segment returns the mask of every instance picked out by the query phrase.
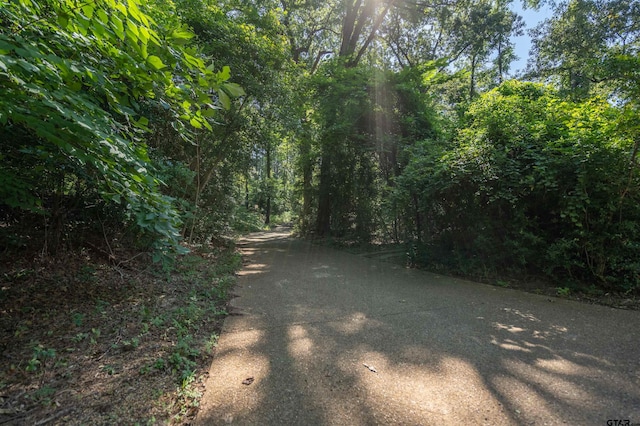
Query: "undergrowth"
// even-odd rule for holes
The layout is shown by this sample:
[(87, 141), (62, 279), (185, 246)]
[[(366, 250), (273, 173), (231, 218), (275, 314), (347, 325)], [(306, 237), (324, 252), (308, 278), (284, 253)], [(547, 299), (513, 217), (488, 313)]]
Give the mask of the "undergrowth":
[(0, 346), (3, 367), (0, 373), (0, 424), (34, 424), (41, 422), (73, 424), (188, 424), (195, 416), (204, 387), (204, 382), (226, 311), (230, 288), (235, 284), (235, 274), (242, 260), (232, 247), (193, 247), (192, 253), (178, 258), (172, 268), (164, 268), (152, 262), (149, 256), (120, 252), (118, 262), (106, 262), (85, 249), (46, 257), (3, 259), (0, 269)]

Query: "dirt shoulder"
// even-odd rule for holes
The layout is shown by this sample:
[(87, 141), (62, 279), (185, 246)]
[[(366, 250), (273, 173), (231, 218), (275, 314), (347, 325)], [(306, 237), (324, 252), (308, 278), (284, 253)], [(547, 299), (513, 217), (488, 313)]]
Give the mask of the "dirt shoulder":
[(166, 269), (150, 260), (150, 255), (122, 251), (114, 258), (106, 258), (95, 252), (84, 250), (51, 257), (4, 257), (0, 277), (0, 425), (41, 424), (100, 425), (127, 424), (187, 424), (195, 416), (203, 388), (202, 384), (225, 316), (230, 288), (235, 284), (235, 272), (240, 265), (240, 256), (232, 249), (205, 247), (180, 258), (173, 269)]

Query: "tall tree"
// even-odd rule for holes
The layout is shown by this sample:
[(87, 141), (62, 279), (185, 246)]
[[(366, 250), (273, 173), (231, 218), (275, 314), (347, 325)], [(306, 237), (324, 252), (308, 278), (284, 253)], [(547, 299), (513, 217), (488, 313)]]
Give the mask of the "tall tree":
[(514, 58), (511, 54), (513, 47), (509, 37), (522, 34), (523, 19), (509, 9), (509, 2), (503, 1), (481, 1), (471, 5), (465, 9), (457, 9), (451, 28), (453, 35), (454, 63), (462, 60), (461, 65), (469, 72), (469, 99), (473, 98), (477, 93), (478, 76), (484, 64), (490, 61), (491, 56), (495, 56), (496, 74), (497, 83), (503, 79), (508, 69), (508, 63)]
[(558, 4), (554, 17), (540, 24), (533, 32), (533, 55), (528, 67), (531, 76), (547, 79), (555, 79), (564, 91), (574, 97), (586, 97), (594, 89), (598, 88), (612, 93), (617, 87), (608, 83), (616, 78), (615, 66), (608, 67), (616, 57), (631, 57), (638, 54), (640, 47), (640, 3), (636, 0), (572, 0)]

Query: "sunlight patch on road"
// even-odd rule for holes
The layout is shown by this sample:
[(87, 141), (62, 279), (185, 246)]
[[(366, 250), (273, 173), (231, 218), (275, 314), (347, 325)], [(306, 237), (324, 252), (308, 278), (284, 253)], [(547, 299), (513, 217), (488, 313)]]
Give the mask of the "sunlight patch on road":
[(256, 330), (249, 330), (243, 332), (223, 334), (221, 342), (226, 350), (216, 353), (216, 361), (212, 363), (206, 385), (206, 392), (208, 396), (198, 415), (199, 423), (204, 424), (222, 424), (232, 422), (236, 419), (243, 417), (260, 407), (267, 394), (266, 382), (269, 377), (271, 369), (268, 356), (264, 355), (253, 349), (261, 343), (264, 336), (263, 332)]
[[(512, 404), (517, 405), (521, 403), (528, 406), (528, 411), (537, 415), (544, 414), (543, 418), (558, 418), (562, 413), (558, 411), (554, 412), (548, 405), (545, 407), (545, 402), (554, 401), (564, 406), (568, 405), (577, 407), (584, 406), (593, 406), (602, 402), (600, 399), (580, 385), (576, 380), (579, 375), (574, 364), (561, 358), (551, 360), (537, 359), (534, 365), (516, 359), (506, 360), (502, 363), (511, 375), (508, 379), (502, 378), (496, 378), (494, 382), (498, 391), (509, 398)], [(523, 406), (522, 411), (527, 407)], [(553, 369), (548, 368), (553, 365)], [(545, 413), (541, 411), (545, 409)]]
[(576, 376), (589, 373), (589, 369), (585, 367), (565, 359), (559, 358), (554, 359), (537, 359), (534, 364), (537, 367), (552, 373)]
[(259, 345), (264, 337), (264, 331), (256, 329), (248, 329), (227, 334), (225, 337), (225, 347), (231, 351), (241, 348), (245, 347)]
[(385, 401), (384, 404), (371, 404), (369, 408), (376, 413), (376, 418), (386, 423), (392, 423), (397, 419), (413, 418), (415, 424), (424, 424), (424, 419), (430, 419), (435, 424), (456, 424), (465, 423), (486, 416), (496, 419), (502, 418), (504, 424), (510, 423), (500, 404), (486, 387), (482, 378), (471, 364), (455, 357), (442, 357), (433, 364), (418, 365), (411, 363), (398, 363), (378, 351), (361, 354), (361, 358), (369, 365), (375, 366), (376, 373), (364, 370), (358, 375), (359, 381), (366, 389), (368, 394), (373, 395), (367, 401)]
[(330, 326), (337, 331), (347, 335), (354, 335), (363, 331), (365, 325), (368, 325), (368, 319), (365, 313), (359, 312), (355, 312), (346, 318), (339, 322), (331, 323)]
[(237, 273), (240, 276), (245, 276), (259, 274), (263, 273), (267, 270), (268, 266), (269, 265), (265, 264), (256, 263), (254, 264), (245, 265), (243, 269)]
[(495, 345), (503, 349), (511, 351), (519, 351), (528, 353), (532, 352), (531, 349), (524, 347), (517, 342), (509, 339), (505, 339), (501, 341), (492, 336), (491, 344)]
[(239, 241), (239, 244), (250, 244), (270, 242), (274, 242), (280, 240), (284, 240), (290, 237), (290, 232), (286, 231), (270, 231), (266, 232), (261, 232), (250, 234), (241, 238)]
[(495, 322), (492, 324), (495, 329), (500, 330), (504, 330), (513, 333), (519, 333), (525, 331), (526, 331), (526, 329), (512, 325), (507, 325)]
[(558, 418), (556, 413), (549, 407), (549, 401), (540, 395), (533, 387), (516, 377), (504, 375), (500, 375), (493, 378), (492, 382), (495, 388), (507, 402), (511, 411), (514, 413), (519, 423), (528, 424), (540, 424), (542, 419), (549, 418)]
[(314, 345), (313, 340), (309, 337), (306, 329), (300, 325), (293, 325), (288, 328), (289, 348), (290, 354), (296, 359), (300, 357), (308, 358), (314, 355)]

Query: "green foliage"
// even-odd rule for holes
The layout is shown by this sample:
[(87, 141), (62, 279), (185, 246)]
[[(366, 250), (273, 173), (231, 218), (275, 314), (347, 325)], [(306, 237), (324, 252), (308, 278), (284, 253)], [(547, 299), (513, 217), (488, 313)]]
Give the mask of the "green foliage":
[(194, 360), (199, 356), (199, 351), (194, 346), (194, 342), (190, 335), (189, 335), (178, 338), (179, 339), (168, 359), (168, 364), (174, 372), (178, 374), (181, 382), (193, 374), (193, 370), (196, 364)]
[(182, 236), (192, 243), (211, 241), (231, 230), (259, 230), (274, 217), (287, 220), (298, 216), (302, 230), (363, 242), (374, 238), (409, 242), (414, 262), (428, 257), (440, 266), (490, 272), (500, 268), (541, 271), (567, 281), (596, 279), (601, 285), (631, 290), (638, 286), (638, 246), (637, 173), (639, 80), (637, 5), (630, 0), (560, 2), (557, 15), (536, 30), (534, 75), (555, 78), (559, 93), (545, 86), (508, 82), (485, 94), (479, 92), (502, 82), (514, 53), (508, 37), (521, 31), (521, 20), (502, 2), (437, 6), (422, 10), (389, 4), (343, 10), (336, 2), (265, 2), (169, 0), (13, 1), (0, 9), (0, 180), (0, 238), (12, 249), (25, 247), (30, 238), (19, 231), (33, 227), (52, 251), (64, 241), (88, 234), (157, 248), (156, 261), (177, 248)]
[(640, 46), (640, 8), (635, 0), (570, 0), (557, 3), (553, 17), (537, 27), (533, 32), (533, 50), (536, 54), (529, 63), (530, 74), (545, 78), (553, 77), (564, 94), (575, 99), (588, 97), (594, 93), (603, 93), (607, 96), (618, 96), (627, 97), (631, 88), (637, 94), (637, 64), (638, 50)]
[(108, 375), (114, 375), (116, 371), (116, 370), (115, 366), (111, 365), (104, 365), (102, 368), (103, 371)]
[(324, 130), (320, 137), (320, 147), (321, 161), (318, 192), (317, 232), (342, 237), (352, 236), (365, 240), (371, 236), (372, 208), (370, 204), (376, 197), (371, 162), (371, 154), (375, 141), (371, 133), (375, 129), (368, 126), (375, 124), (370, 120), (373, 109), (367, 89), (371, 89), (372, 82), (369, 78), (369, 70), (365, 67), (348, 67), (339, 61), (323, 67), (323, 73), (316, 76), (316, 89), (318, 106), (316, 119)]
[[(216, 73), (187, 42), (194, 36), (183, 26), (161, 27), (155, 21), (149, 4), (143, 0), (82, 2), (74, 0), (36, 2), (23, 0), (8, 3), (0, 13), (0, 122), (4, 143), (0, 153), (0, 197), (8, 207), (56, 215), (55, 209), (46, 205), (50, 197), (83, 195), (79, 187), (95, 191), (92, 195), (125, 212), (125, 218), (152, 237), (158, 249), (177, 248), (180, 220), (173, 203), (173, 199), (162, 194), (143, 139), (151, 123), (149, 111), (160, 109), (179, 132), (188, 135), (192, 129), (211, 128), (209, 120), (217, 106), (218, 99), (212, 94), (227, 90), (236, 93), (237, 87), (224, 82), (231, 76), (228, 67)], [(42, 175), (60, 184), (56, 187), (48, 186)]]
[[(267, 189), (267, 180), (264, 175), (264, 157), (267, 146), (273, 154), (272, 165), (279, 161), (276, 148), (288, 131), (283, 125), (287, 104), (283, 99), (290, 93), (284, 68), (288, 66), (287, 49), (275, 11), (249, 2), (180, 1), (169, 2), (167, 8), (193, 29), (203, 53), (218, 63), (228, 64), (234, 72), (233, 79), (243, 87), (226, 84), (219, 93), (221, 104), (230, 107), (225, 111), (217, 111), (216, 120), (225, 125), (215, 127), (213, 132), (196, 131), (193, 145), (187, 146), (176, 144), (181, 135), (165, 125), (149, 141), (160, 157), (172, 158), (170, 168), (184, 163), (192, 175), (192, 179), (165, 180), (169, 186), (167, 193), (181, 197), (181, 209), (186, 213), (183, 233), (190, 242), (203, 242), (229, 232), (233, 225), (234, 215), (242, 198), (265, 209), (267, 192), (255, 189)], [(269, 185), (272, 207), (282, 207), (278, 185)], [(239, 185), (242, 179), (252, 180), (243, 189)], [(231, 99), (241, 97), (239, 104), (232, 104)]]
[(75, 313), (73, 313), (71, 317), (73, 324), (77, 327), (81, 327), (84, 321), (84, 319), (85, 315), (77, 312)]
[(618, 124), (623, 117), (620, 111), (597, 97), (580, 103), (563, 100), (550, 87), (513, 81), (506, 83), (482, 96), (470, 107), (465, 127), (461, 128), (452, 147), (447, 149), (427, 146), (413, 158), (401, 183), (406, 188), (421, 187), (419, 199), (421, 214), (429, 227), (424, 234), (431, 242), (461, 256), (467, 266), (472, 268), (495, 267), (524, 271), (543, 271), (555, 279), (596, 280), (602, 285), (622, 290), (636, 289), (640, 284), (635, 248), (640, 241), (639, 174), (632, 155), (635, 146), (629, 134), (619, 130)]
[(417, 140), (430, 137), (439, 132), (435, 110), (430, 98), (425, 93), (426, 76), (434, 71), (435, 63), (396, 74), (363, 65), (351, 68), (337, 62), (323, 66), (322, 73), (314, 77), (317, 102), (315, 119), (322, 131), (318, 136), (319, 178), (317, 194), (316, 232), (368, 242), (378, 231), (386, 238), (390, 236), (396, 240), (406, 227), (398, 219), (403, 209), (401, 200), (389, 200), (389, 195), (397, 177), (408, 161), (407, 150)]
[(232, 222), (232, 227), (235, 231), (243, 233), (256, 232), (263, 231), (265, 227), (264, 222), (264, 218), (258, 213), (253, 211), (247, 210), (243, 207), (239, 207), (233, 217)]
[(36, 344), (33, 349), (33, 356), (29, 361), (26, 367), (26, 371), (31, 372), (35, 372), (42, 369), (43, 374), (46, 367), (47, 361), (56, 357), (56, 350), (52, 348), (45, 349), (42, 344)]
[(31, 396), (37, 402), (45, 406), (49, 406), (53, 405), (53, 398), (57, 390), (49, 386), (42, 386), (35, 391)]

